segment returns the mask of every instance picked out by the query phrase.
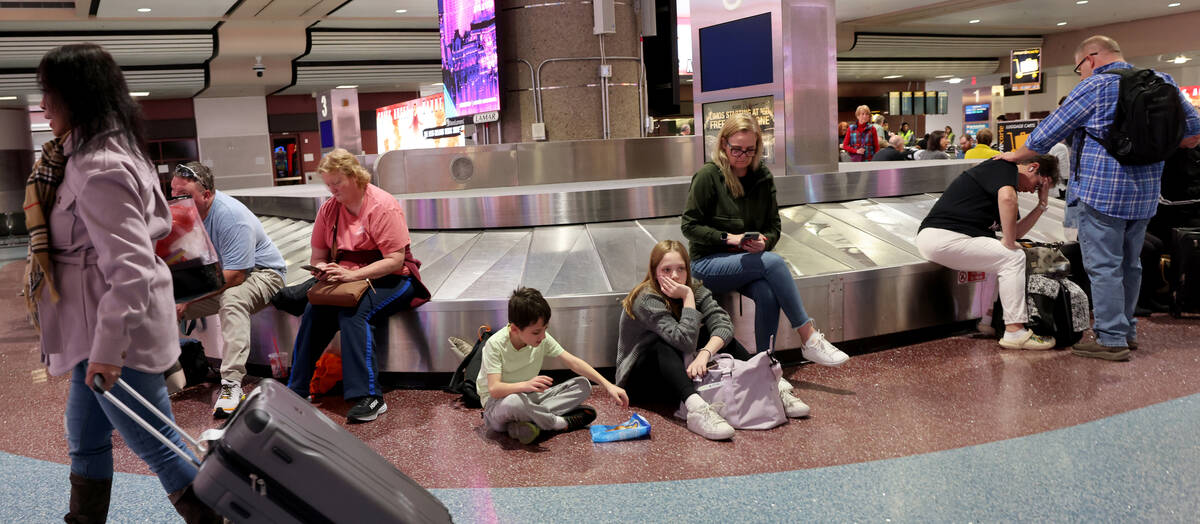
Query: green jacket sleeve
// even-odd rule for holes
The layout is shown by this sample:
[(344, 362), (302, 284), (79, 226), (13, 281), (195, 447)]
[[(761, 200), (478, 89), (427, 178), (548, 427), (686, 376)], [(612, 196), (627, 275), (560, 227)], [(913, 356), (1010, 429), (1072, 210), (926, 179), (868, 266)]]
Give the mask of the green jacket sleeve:
[(716, 195), (712, 177), (707, 175), (703, 168), (693, 177), (689, 190), (686, 206), (681, 218), (681, 230), (688, 242), (706, 245), (720, 245), (722, 232), (710, 226), (716, 206)]

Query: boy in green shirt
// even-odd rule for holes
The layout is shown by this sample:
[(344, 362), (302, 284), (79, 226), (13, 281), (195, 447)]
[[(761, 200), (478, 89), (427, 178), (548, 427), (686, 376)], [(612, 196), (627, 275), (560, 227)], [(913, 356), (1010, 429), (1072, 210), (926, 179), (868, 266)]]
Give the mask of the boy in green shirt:
[[(591, 382), (599, 383), (620, 406), (628, 407), (628, 398), (626, 392), (603, 377), (588, 363), (564, 350), (553, 337), (546, 333), (546, 327), (551, 315), (551, 308), (539, 291), (531, 288), (519, 288), (513, 292), (508, 304), (509, 326), (492, 335), (484, 345), (480, 370), (476, 381), (478, 393), (484, 408), (483, 416), (486, 426), (495, 431), (504, 433), (526, 445), (534, 441), (543, 430), (570, 431), (585, 427), (596, 418), (596, 409), (581, 403), (591, 395)], [(554, 386), (550, 377), (539, 375), (544, 357), (556, 357), (571, 370), (581, 375)]]

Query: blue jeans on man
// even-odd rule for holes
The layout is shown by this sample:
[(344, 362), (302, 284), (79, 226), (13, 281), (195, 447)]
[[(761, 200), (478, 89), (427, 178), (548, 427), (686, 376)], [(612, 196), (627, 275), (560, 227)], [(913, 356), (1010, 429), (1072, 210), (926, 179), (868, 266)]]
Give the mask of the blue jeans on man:
[(1093, 329), (1098, 344), (1109, 347), (1126, 347), (1129, 341), (1136, 338), (1134, 310), (1139, 297), (1142, 273), (1140, 256), (1149, 219), (1129, 220), (1107, 216), (1081, 201), (1077, 203), (1078, 211), (1078, 235), (1085, 267), (1091, 282), (1094, 321)]

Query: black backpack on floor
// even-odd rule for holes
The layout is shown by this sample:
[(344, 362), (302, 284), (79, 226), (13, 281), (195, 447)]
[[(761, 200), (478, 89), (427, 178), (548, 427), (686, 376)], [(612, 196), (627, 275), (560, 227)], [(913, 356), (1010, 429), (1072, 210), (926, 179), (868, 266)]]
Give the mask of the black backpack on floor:
[(1164, 161), (1173, 154), (1184, 137), (1186, 126), (1186, 114), (1182, 105), (1180, 90), (1149, 69), (1115, 69), (1101, 73), (1120, 76), (1119, 98), (1113, 121), (1105, 138), (1098, 137), (1085, 130), (1088, 136), (1100, 143), (1116, 160), (1125, 165), (1144, 165)]
[(477, 340), (469, 353), (464, 358), (453, 374), (449, 384), (443, 391), (451, 393), (459, 393), (464, 404), (471, 408), (482, 408), (481, 400), (478, 394), (476, 381), (481, 366), (483, 346), (493, 333), (489, 326), (484, 325), (479, 327)]

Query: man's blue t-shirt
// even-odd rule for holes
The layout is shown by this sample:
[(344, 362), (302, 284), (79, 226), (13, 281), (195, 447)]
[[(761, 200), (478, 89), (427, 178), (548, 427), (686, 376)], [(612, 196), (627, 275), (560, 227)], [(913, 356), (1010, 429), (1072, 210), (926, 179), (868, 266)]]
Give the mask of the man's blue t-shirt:
[(267, 235), (261, 223), (246, 206), (239, 201), (219, 191), (214, 191), (215, 196), (207, 216), (204, 220), (204, 225), (217, 252), (224, 270), (239, 271), (262, 267), (274, 270), (282, 276), (286, 276), (286, 265), (280, 252)]

